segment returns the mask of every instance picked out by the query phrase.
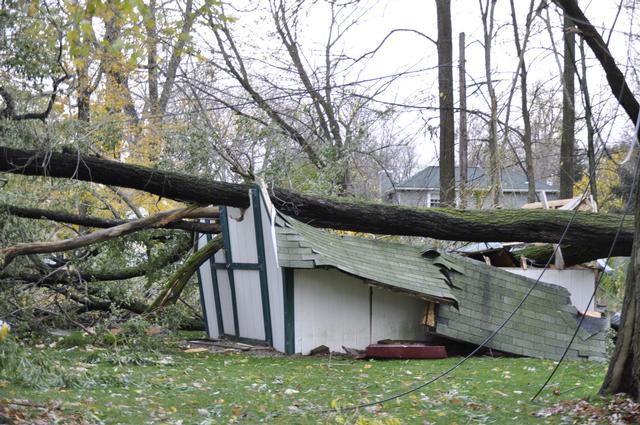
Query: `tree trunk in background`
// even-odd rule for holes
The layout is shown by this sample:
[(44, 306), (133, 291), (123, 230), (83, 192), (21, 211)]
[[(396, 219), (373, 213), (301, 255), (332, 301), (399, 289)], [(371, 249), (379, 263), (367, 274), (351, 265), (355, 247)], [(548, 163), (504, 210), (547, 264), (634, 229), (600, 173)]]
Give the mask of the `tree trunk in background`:
[[(157, 115), (159, 111), (158, 66), (157, 56), (158, 38), (156, 15), (156, 0), (149, 0), (148, 15), (144, 20), (146, 32), (147, 57), (148, 89), (148, 110), (151, 115)], [(157, 119), (158, 117), (153, 117)]]
[(490, 105), (490, 117), (488, 137), (489, 163), (490, 182), (491, 182), (490, 194), (492, 201), (492, 207), (496, 208), (500, 206), (502, 193), (501, 186), (501, 169), (497, 130), (497, 99), (492, 79), (491, 60), (491, 45), (494, 32), (494, 15), (495, 5), (497, 0), (486, 0), (484, 8), (480, 0), (481, 13), (483, 24), (483, 34), (485, 65), (485, 73), (488, 95)]
[[(521, 101), (521, 105), (524, 129), (522, 137), (523, 146), (525, 153), (525, 167), (527, 176), (528, 188), (527, 197), (529, 202), (536, 202), (537, 199), (532, 142), (532, 133), (527, 91), (528, 90), (527, 79), (528, 73), (524, 55), (523, 47), (520, 42), (520, 39), (515, 8), (514, 0), (510, 0), (516, 52), (520, 60), (519, 65)], [(533, 3), (532, 1), (526, 20), (526, 25), (527, 33), (525, 37), (525, 43), (526, 43), (530, 29), (533, 12)]]
[(573, 29), (574, 23), (565, 12), (564, 17), (564, 57), (563, 82), (563, 106), (562, 133), (560, 153), (560, 198), (569, 198), (573, 197), (573, 188), (575, 181), (575, 163), (574, 159), (575, 143), (575, 94), (574, 82), (575, 66), (575, 35)]
[(583, 97), (585, 112), (585, 119), (587, 130), (587, 148), (588, 166), (590, 191), (596, 205), (597, 207), (597, 176), (594, 141), (594, 130), (592, 118), (592, 110), (589, 92), (588, 88), (587, 75), (586, 58), (584, 48), (584, 39), (581, 39), (579, 46), (581, 55), (581, 60), (582, 76), (580, 80), (581, 92)]
[(459, 127), (459, 190), (460, 208), (463, 209), (467, 208), (467, 199), (466, 186), (468, 179), (468, 140), (466, 102), (466, 83), (465, 32), (459, 33), (459, 94), (460, 98)]
[(450, 0), (436, 0), (438, 29), (438, 61), (439, 69), (438, 73), (439, 93), (440, 129), (440, 154), (439, 161), (440, 183), (440, 205), (448, 207), (455, 207), (455, 152), (454, 129), (453, 96), (453, 74), (451, 14), (451, 7)]

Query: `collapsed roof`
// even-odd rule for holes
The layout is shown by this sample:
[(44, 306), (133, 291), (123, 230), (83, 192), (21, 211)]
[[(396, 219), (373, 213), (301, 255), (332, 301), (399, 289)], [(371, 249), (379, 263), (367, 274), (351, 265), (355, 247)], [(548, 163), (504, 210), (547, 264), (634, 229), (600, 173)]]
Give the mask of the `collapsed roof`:
[[(577, 326), (579, 318), (578, 311), (570, 302), (570, 293), (560, 286), (539, 282), (460, 256), (431, 249), (423, 250), (408, 245), (333, 233), (307, 225), (287, 216), (278, 214), (276, 218), (276, 234), (279, 266), (294, 268), (331, 267), (361, 278), (372, 284), (412, 294), (438, 304), (436, 325), (433, 334), (474, 344), (481, 344), (516, 308), (534, 284), (535, 286), (528, 298), (505, 326), (485, 347), (525, 356), (559, 359)], [(606, 322), (603, 318), (580, 328), (568, 354), (569, 358), (604, 359)]]

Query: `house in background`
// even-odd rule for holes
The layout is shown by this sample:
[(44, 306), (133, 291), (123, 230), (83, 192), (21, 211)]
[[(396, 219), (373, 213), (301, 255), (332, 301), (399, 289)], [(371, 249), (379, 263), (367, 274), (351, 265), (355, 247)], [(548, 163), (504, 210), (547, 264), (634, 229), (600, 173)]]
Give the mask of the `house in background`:
[[(507, 318), (536, 281), (458, 255), (391, 242), (336, 233), (315, 228), (278, 212), (263, 191), (254, 187), (250, 192), (251, 206), (246, 209), (220, 206), (220, 217), (225, 246), (200, 267), (198, 275), (207, 332), (210, 339), (225, 338), (263, 344), (289, 354), (305, 354), (322, 345), (333, 351), (343, 351), (344, 347), (362, 349), (381, 340), (444, 341), (480, 344)], [(566, 288), (539, 282), (519, 311), (485, 347), (513, 354), (554, 359), (560, 357), (577, 326), (579, 315)], [(605, 355), (605, 320), (589, 327), (581, 327), (569, 353), (568, 358), (604, 359)], [(207, 236), (200, 235), (199, 245), (206, 243)]]
[[(380, 173), (380, 185), (381, 199), (386, 202), (409, 206), (430, 207), (436, 207), (440, 205), (440, 166), (429, 166), (409, 178), (397, 184), (393, 185), (385, 173)], [(511, 168), (501, 172), (502, 208), (519, 208), (527, 203), (528, 184), (526, 175), (519, 169)], [(488, 197), (490, 186), (490, 175), (481, 167), (468, 167), (468, 181), (466, 187), (468, 208), (489, 208), (492, 202)], [(536, 181), (536, 188), (539, 199), (544, 195), (549, 200), (559, 199), (559, 188), (551, 185), (544, 181)], [(455, 167), (456, 188), (459, 187), (459, 167)], [(456, 189), (458, 199), (460, 192)]]

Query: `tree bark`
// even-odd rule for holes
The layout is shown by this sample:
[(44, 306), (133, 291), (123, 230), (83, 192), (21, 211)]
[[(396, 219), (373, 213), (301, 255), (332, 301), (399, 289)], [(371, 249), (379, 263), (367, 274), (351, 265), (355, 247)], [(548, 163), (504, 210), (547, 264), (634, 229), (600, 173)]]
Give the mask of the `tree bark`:
[(574, 24), (570, 17), (565, 13), (564, 16), (564, 62), (562, 82), (563, 84), (563, 103), (562, 132), (560, 152), (560, 198), (573, 198), (573, 188), (575, 181), (575, 79), (575, 35), (573, 29)]
[[(480, 242), (484, 241), (557, 242), (571, 219), (573, 212), (554, 210), (460, 210), (437, 208), (412, 208), (387, 204), (359, 203), (300, 194), (272, 187), (269, 191), (274, 206), (282, 212), (314, 226), (373, 233), (429, 237), (437, 239)], [(249, 207), (249, 185), (219, 182), (211, 180), (88, 156), (64, 153), (32, 151), (0, 147), (0, 171), (18, 174), (74, 179), (137, 189), (175, 200), (206, 205), (225, 205), (245, 208)], [(562, 243), (583, 246), (587, 249), (594, 249), (613, 240), (619, 221), (619, 215), (578, 212)], [(628, 219), (616, 246), (616, 255), (629, 255), (633, 240), (633, 222)]]
[(144, 17), (144, 23), (146, 32), (147, 62), (148, 88), (148, 109), (150, 114), (154, 116), (153, 118), (160, 121), (156, 115), (160, 112), (158, 102), (159, 98), (158, 81), (158, 56), (157, 52), (158, 44), (157, 19), (156, 15), (157, 11), (157, 4), (156, 0), (150, 0), (148, 7), (148, 16)]
[(453, 99), (453, 74), (451, 12), (451, 5), (450, 0), (436, 0), (437, 12), (438, 38), (437, 46), (438, 56), (439, 107), (440, 121), (440, 150), (439, 154), (440, 204), (445, 207), (455, 207), (455, 157)]
[(565, 14), (569, 16), (573, 19), (573, 23), (579, 30), (581, 35), (585, 40), (602, 66), (613, 95), (618, 101), (629, 117), (634, 124), (638, 119), (640, 111), (640, 105), (630, 89), (626, 81), (623, 73), (617, 65), (615, 60), (608, 48), (608, 44), (603, 39), (599, 33), (586, 17), (580, 8), (576, 0), (554, 0), (563, 10)]
[[(640, 291), (638, 287), (640, 280), (640, 248), (638, 242), (640, 238), (640, 201), (639, 192), (636, 187), (635, 194), (635, 240), (628, 267), (625, 283), (625, 291), (619, 329), (617, 336), (615, 348), (609, 364), (608, 370), (600, 390), (600, 394), (616, 394), (622, 392), (628, 394), (636, 400), (640, 400)], [(639, 177), (640, 167), (636, 167), (636, 182)]]
[(459, 102), (460, 106), (459, 117), (459, 189), (460, 209), (467, 209), (467, 198), (466, 187), (468, 179), (468, 143), (466, 89), (466, 63), (465, 52), (466, 48), (465, 37), (465, 32), (459, 33)]

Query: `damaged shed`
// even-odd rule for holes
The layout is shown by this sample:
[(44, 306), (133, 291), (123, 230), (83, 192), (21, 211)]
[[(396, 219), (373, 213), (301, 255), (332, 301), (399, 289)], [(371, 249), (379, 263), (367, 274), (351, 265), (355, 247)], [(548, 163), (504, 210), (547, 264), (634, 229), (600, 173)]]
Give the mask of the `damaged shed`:
[[(431, 249), (427, 250), (407, 245), (334, 233), (312, 227), (277, 212), (260, 189), (251, 189), (251, 207), (245, 210), (229, 207), (220, 207), (225, 247), (199, 268), (199, 279), (209, 339), (227, 338), (269, 345), (282, 352), (308, 354), (313, 348), (324, 345), (333, 351), (342, 351), (344, 347), (361, 349), (380, 340), (430, 341), (434, 338), (478, 344), (494, 331), (517, 305), (535, 281), (459, 256)], [(558, 359), (577, 326), (578, 312), (570, 302), (569, 292), (560, 286), (539, 283), (522, 307), (487, 347), (513, 354)], [(569, 354), (570, 358), (604, 359), (604, 326), (595, 325), (580, 330)], [(199, 243), (207, 243), (203, 234)]]

